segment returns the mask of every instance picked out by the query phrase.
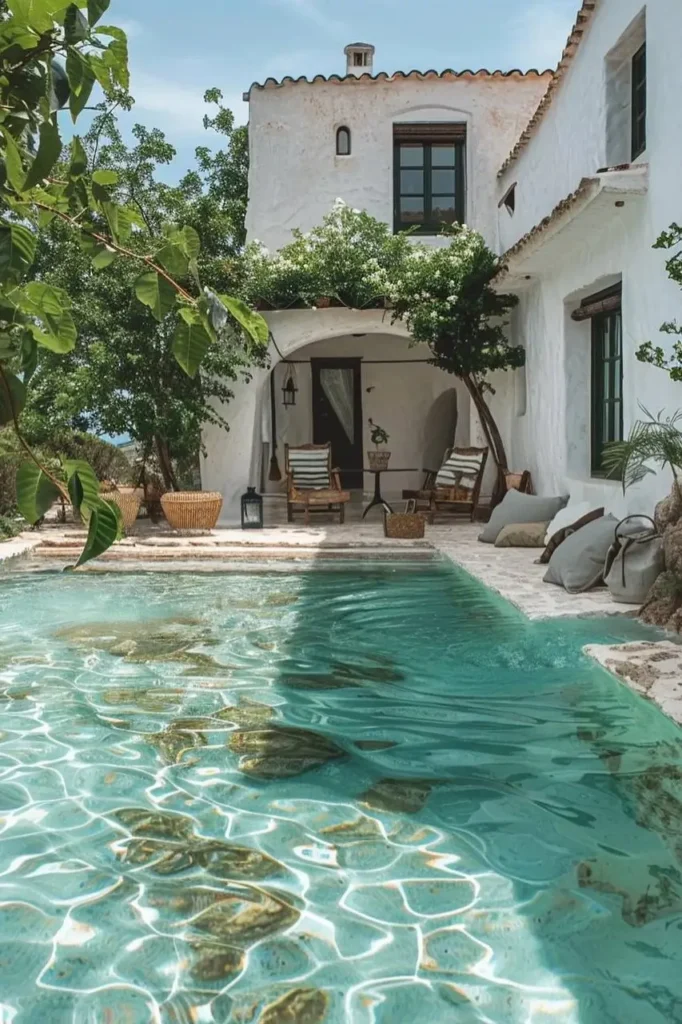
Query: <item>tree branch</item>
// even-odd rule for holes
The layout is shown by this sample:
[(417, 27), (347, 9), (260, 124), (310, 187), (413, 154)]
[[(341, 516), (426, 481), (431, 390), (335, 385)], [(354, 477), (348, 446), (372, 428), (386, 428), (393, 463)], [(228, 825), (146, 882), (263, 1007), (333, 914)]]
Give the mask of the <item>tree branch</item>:
[(79, 224), (76, 218), (55, 209), (47, 204), (35, 202), (36, 208), (46, 211), (58, 217), (83, 234), (87, 235), (109, 248), (124, 256), (141, 262), (165, 279), (185, 300), (194, 305), (197, 300), (188, 292), (169, 274), (150, 257), (139, 254), (122, 246), (109, 237)]

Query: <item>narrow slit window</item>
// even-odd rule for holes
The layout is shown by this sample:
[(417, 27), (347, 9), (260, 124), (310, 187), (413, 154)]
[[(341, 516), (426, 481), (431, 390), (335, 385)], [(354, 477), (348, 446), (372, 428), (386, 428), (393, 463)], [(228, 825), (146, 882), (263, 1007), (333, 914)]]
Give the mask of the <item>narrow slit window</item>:
[(593, 476), (604, 476), (603, 459), (606, 445), (623, 439), (623, 398), (622, 322), (620, 308), (612, 311), (599, 314), (591, 318), (592, 336), (592, 428), (591, 432), (592, 444), (591, 468)]
[(514, 183), (508, 190), (504, 196), (500, 204), (504, 206), (510, 216), (514, 215), (516, 203), (516, 183)]
[(336, 154), (339, 156), (349, 156), (351, 153), (351, 136), (350, 129), (347, 127), (343, 126), (338, 129), (336, 135)]

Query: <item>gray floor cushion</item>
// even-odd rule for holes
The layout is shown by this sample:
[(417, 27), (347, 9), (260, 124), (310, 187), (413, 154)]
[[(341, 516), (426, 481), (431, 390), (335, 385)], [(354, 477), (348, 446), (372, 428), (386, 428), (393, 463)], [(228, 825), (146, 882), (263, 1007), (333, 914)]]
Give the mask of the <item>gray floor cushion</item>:
[(567, 537), (556, 549), (550, 560), (544, 581), (562, 586), (570, 593), (581, 593), (603, 582), (604, 563), (609, 549), (614, 540), (615, 532), (618, 521), (613, 515), (606, 515), (585, 525), (581, 529)]
[[(547, 530), (548, 522), (513, 524), (502, 528), (495, 542), (495, 547), (523, 547), (544, 548), (544, 541)], [(546, 533), (541, 533), (543, 528)]]
[(568, 496), (546, 497), (524, 494), (515, 490), (510, 490), (505, 496), (502, 502), (493, 511), (491, 517), (479, 537), (479, 541), (494, 544), (501, 530), (506, 526), (526, 523), (549, 522), (568, 502)]

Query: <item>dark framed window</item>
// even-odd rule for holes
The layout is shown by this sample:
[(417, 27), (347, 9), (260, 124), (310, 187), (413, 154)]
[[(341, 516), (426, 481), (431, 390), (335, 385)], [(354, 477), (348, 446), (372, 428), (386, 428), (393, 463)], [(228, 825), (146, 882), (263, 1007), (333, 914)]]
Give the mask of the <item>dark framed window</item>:
[(466, 137), (464, 125), (394, 125), (394, 229), (398, 231), (410, 229), (422, 234), (436, 234), (446, 225), (463, 222), (465, 206), (465, 155)]
[(623, 439), (623, 369), (622, 346), (622, 313), (620, 307), (591, 316), (592, 367), (591, 386), (591, 470), (593, 476), (604, 476), (603, 458), (605, 445)]
[(349, 128), (345, 126), (337, 128), (336, 137), (336, 154), (339, 156), (349, 156), (351, 153), (351, 133)]
[(631, 157), (633, 161), (645, 151), (646, 147), (647, 86), (646, 79), (646, 44), (643, 44), (632, 58), (632, 138)]

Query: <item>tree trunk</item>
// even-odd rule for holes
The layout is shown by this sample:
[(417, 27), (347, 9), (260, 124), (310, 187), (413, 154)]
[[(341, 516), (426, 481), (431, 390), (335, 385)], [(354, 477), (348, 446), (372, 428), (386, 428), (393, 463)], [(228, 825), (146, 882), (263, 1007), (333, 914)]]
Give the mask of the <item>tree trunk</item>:
[(476, 409), (494, 461), (497, 467), (497, 478), (491, 499), (491, 506), (495, 507), (502, 499), (506, 491), (504, 475), (508, 470), (508, 462), (503, 440), (496, 422), (482, 392), (479, 384), (469, 375), (465, 375), (462, 379), (466, 385)]
[(179, 489), (167, 443), (158, 433), (155, 437), (155, 442), (159, 464), (165, 487), (169, 490), (177, 491)]

